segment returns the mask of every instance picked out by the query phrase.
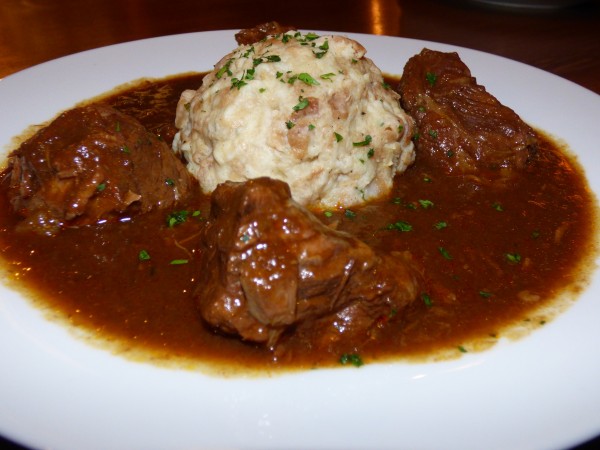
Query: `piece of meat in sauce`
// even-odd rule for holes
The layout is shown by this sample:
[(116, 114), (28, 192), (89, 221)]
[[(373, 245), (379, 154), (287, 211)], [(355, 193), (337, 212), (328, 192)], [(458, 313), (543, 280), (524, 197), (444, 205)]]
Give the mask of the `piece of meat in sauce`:
[(290, 26), (284, 26), (275, 21), (271, 21), (256, 26), (252, 28), (243, 29), (236, 33), (235, 36), (236, 42), (240, 45), (250, 45), (263, 39), (270, 35), (282, 34), (288, 31), (296, 30), (297, 28)]
[(447, 173), (462, 174), (479, 174), (491, 179), (510, 176), (514, 169), (522, 169), (536, 152), (537, 140), (535, 132), (511, 109), (503, 105), (472, 77), (470, 71), (457, 54), (423, 49), (421, 53), (410, 58), (406, 64), (397, 89), (400, 94), (402, 107), (417, 121), (418, 137), (415, 141), (417, 149), (417, 160), (424, 160), (443, 168)]
[(18, 227), (50, 235), (55, 234), (63, 227), (93, 224), (100, 221), (121, 218), (125, 215), (144, 213), (154, 208), (168, 207), (186, 195), (194, 184), (185, 167), (166, 144), (148, 131), (135, 119), (108, 106), (94, 104), (66, 111), (11, 153), (5, 175), (9, 184), (8, 194), (14, 210), (24, 219)]
[(311, 345), (323, 348), (342, 340), (363, 341), (368, 339), (373, 328), (382, 325), (388, 317), (400, 311), (416, 298), (420, 283), (420, 274), (408, 254), (398, 252), (379, 256), (368, 245), (348, 234), (331, 229), (292, 199), (287, 183), (269, 178), (258, 178), (243, 183), (227, 182), (219, 185), (212, 195), (211, 215), (202, 236), (202, 264), (195, 296), (203, 319), (211, 326), (225, 333), (237, 335), (244, 339), (274, 348), (283, 333), (287, 335), (298, 332), (315, 337)]

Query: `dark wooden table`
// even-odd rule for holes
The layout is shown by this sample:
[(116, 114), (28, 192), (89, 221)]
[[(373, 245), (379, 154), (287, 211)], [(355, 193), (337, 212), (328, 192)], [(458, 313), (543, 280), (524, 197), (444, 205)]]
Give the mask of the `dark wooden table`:
[[(313, 2), (293, 2), (278, 0), (67, 0), (1, 0), (0, 5), (0, 78), (45, 61), (80, 51), (138, 39), (181, 33), (221, 29), (239, 29), (272, 20), (306, 29), (382, 34), (436, 41), (476, 49), (503, 56), (526, 63), (563, 77), (600, 95), (600, 3), (595, 0), (585, 2), (569, 8), (540, 11), (520, 10), (484, 7), (471, 0), (320, 0)], [(5, 441), (0, 438), (0, 447), (4, 448)], [(590, 443), (581, 448), (595, 448)]]

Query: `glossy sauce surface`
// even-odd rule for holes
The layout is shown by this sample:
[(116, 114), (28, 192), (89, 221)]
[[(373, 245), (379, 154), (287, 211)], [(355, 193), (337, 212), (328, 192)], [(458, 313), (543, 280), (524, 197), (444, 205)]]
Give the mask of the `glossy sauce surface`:
[[(540, 158), (507, 187), (486, 186), (466, 177), (449, 177), (417, 162), (404, 174), (396, 178), (392, 194), (380, 201), (349, 210), (314, 211), (323, 221), (359, 237), (380, 252), (409, 250), (424, 267), (427, 281), (417, 301), (400, 317), (391, 317), (375, 339), (367, 343), (349, 341), (344, 352), (358, 354), (365, 363), (375, 359), (449, 357), (493, 345), (511, 327), (535, 328), (542, 325), (554, 315), (539, 309), (556, 304), (556, 297), (561, 293), (572, 299), (584, 283), (596, 230), (595, 201), (579, 168), (550, 141), (541, 137)], [(3, 191), (0, 197), (0, 239), (3, 257), (18, 286), (31, 290), (36, 302), (65, 318), (71, 324), (117, 345), (118, 351), (137, 359), (164, 362), (180, 358), (239, 368), (304, 368), (339, 364), (341, 354), (311, 353), (309, 342), (293, 341), (288, 352), (275, 358), (268, 350), (214, 333), (203, 325), (193, 301), (201, 255), (197, 250), (197, 236), (209, 211), (209, 197), (201, 195), (168, 211), (159, 211), (109, 224), (68, 229), (51, 238), (15, 232), (16, 218), (10, 209)], [(168, 143), (172, 140), (175, 105), (183, 88), (198, 88), (202, 75), (188, 75), (165, 80), (149, 81), (103, 100), (134, 116)], [(181, 224), (169, 226), (170, 213), (188, 210), (187, 219)], [(146, 252), (150, 258), (140, 258), (140, 252)]]

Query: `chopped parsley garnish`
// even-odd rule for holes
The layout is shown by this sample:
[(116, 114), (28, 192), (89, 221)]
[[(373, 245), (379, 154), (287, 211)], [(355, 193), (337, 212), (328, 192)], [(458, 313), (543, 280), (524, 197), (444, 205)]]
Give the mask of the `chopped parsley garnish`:
[(439, 221), (441, 222), (437, 222), (434, 226), (437, 230), (440, 230), (446, 228), (448, 226), (447, 222), (443, 221)]
[(426, 209), (434, 207), (434, 203), (432, 202), (433, 201), (420, 199), (418, 201), (420, 205), (423, 209)]
[(233, 60), (229, 59), (217, 72), (215, 76), (216, 76), (217, 80), (221, 78), (226, 74), (230, 76), (233, 74), (230, 70), (230, 66)]
[(320, 75), (320, 78), (326, 80), (332, 81), (332, 79), (331, 78), (335, 76), (335, 73), (333, 73), (329, 72), (331, 73), (327, 73)]
[(493, 294), (492, 293), (487, 291), (481, 290), (480, 292), (479, 290), (479, 295), (484, 298), (488, 298), (492, 297)]
[(412, 225), (404, 221), (398, 221), (394, 223), (392, 223), (387, 225), (386, 229), (389, 230), (395, 230), (399, 231), (404, 232), (412, 231)]
[(498, 202), (496, 202), (492, 204), (492, 208), (500, 212), (504, 211), (503, 206)]
[(370, 148), (367, 153), (367, 156), (369, 159), (373, 157), (375, 152), (374, 149), (375, 148)]
[(452, 259), (452, 257), (448, 251), (443, 247), (438, 247), (438, 249), (440, 253), (445, 259), (450, 260)]
[(292, 129), (295, 125), (295, 123), (291, 121), (287, 121), (286, 124), (287, 129)]
[(457, 347), (460, 352), (463, 353), (467, 353), (467, 352), (466, 348), (461, 345)]
[(138, 254), (138, 259), (141, 261), (146, 261), (151, 259), (150, 255), (149, 255), (148, 251), (144, 250), (140, 250)]
[(334, 132), (334, 137), (335, 135), (336, 142), (339, 142), (343, 140), (343, 136), (342, 136), (336, 132)]
[(425, 293), (422, 293), (421, 295), (421, 299), (422, 299), (426, 307), (430, 308), (433, 304), (432, 300), (429, 294)]
[(348, 218), (352, 218), (356, 217), (356, 213), (354, 211), (347, 209), (346, 209), (344, 213), (344, 215)]
[(333, 212), (329, 211), (324, 211), (324, 213), (322, 214), (326, 215), (324, 216), (329, 218), (333, 216)]
[(437, 75), (431, 72), (427, 72), (425, 76), (428, 83), (432, 86), (434, 86), (436, 83), (437, 79)]
[(301, 97), (299, 97), (299, 101), (293, 108), (294, 111), (298, 111), (306, 108), (309, 104), (309, 100), (305, 98)]
[(438, 135), (437, 131), (433, 130), (430, 130), (428, 133), (430, 137), (433, 137), (431, 138), (436, 139)]
[(506, 253), (505, 256), (508, 262), (513, 263), (511, 264), (516, 264), (521, 262), (521, 255), (517, 253)]
[(106, 183), (100, 183), (96, 188), (97, 192), (101, 192), (105, 190), (106, 188)]
[(187, 259), (173, 259), (175, 260), (171, 260), (169, 264), (172, 265), (181, 265), (186, 264), (190, 261)]
[(175, 181), (173, 179), (169, 178), (165, 179), (165, 184), (167, 184), (169, 186), (173, 186), (175, 185)]
[(310, 75), (311, 74), (305, 73), (301, 73), (297, 75), (297, 79), (298, 79), (308, 85), (317, 85), (321, 84)]
[(319, 50), (322, 50), (320, 51), (313, 51), (314, 54), (316, 58), (320, 59), (324, 57), (322, 56), (325, 56), (329, 49), (328, 39), (327, 41), (326, 39), (323, 44), (318, 47)]
[(361, 366), (365, 364), (359, 354), (354, 353), (350, 354), (346, 353), (341, 355), (339, 361), (342, 365), (346, 365), (350, 364), (356, 367), (360, 367)]
[(170, 228), (180, 224), (184, 223), (187, 219), (189, 212), (185, 210), (180, 210), (182, 211), (175, 211), (167, 215), (167, 224)]
[(373, 138), (369, 135), (366, 135), (364, 140), (359, 142), (353, 142), (353, 146), (356, 147), (360, 147), (367, 146), (371, 143), (372, 139)]

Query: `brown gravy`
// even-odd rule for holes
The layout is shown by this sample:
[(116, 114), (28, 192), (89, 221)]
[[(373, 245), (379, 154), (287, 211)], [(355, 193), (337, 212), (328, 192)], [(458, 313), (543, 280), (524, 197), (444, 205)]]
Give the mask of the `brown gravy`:
[[(408, 250), (426, 266), (428, 282), (420, 297), (402, 317), (392, 317), (377, 340), (367, 344), (349, 343), (347, 352), (359, 354), (364, 362), (389, 359), (426, 359), (455, 356), (485, 348), (520, 328), (532, 329), (552, 318), (549, 307), (560, 309), (557, 298), (575, 298), (591, 272), (597, 232), (596, 202), (577, 163), (549, 139), (541, 136), (541, 158), (507, 188), (483, 187), (468, 178), (446, 176), (418, 162), (396, 181), (390, 197), (360, 208), (316, 212), (325, 221), (354, 234), (381, 251)], [(205, 329), (191, 299), (200, 256), (196, 250), (196, 237), (209, 210), (209, 197), (202, 196), (173, 210), (199, 211), (178, 226), (167, 226), (168, 211), (155, 212), (119, 223), (68, 229), (51, 238), (14, 232), (17, 219), (8, 205), (3, 187), (0, 193), (0, 243), (5, 264), (15, 285), (26, 289), (37, 304), (65, 318), (68, 323), (116, 345), (117, 351), (133, 358), (160, 363), (199, 361), (213, 367), (260, 370), (278, 368), (293, 369), (338, 365), (341, 354), (315, 354), (302, 342), (295, 342), (284, 358), (274, 358), (269, 351)], [(199, 87), (201, 74), (145, 82), (102, 99), (137, 118), (169, 143), (173, 139), (175, 106), (182, 89)], [(139, 259), (140, 251), (146, 251), (150, 259)], [(172, 264), (177, 260), (188, 260), (187, 264)]]

